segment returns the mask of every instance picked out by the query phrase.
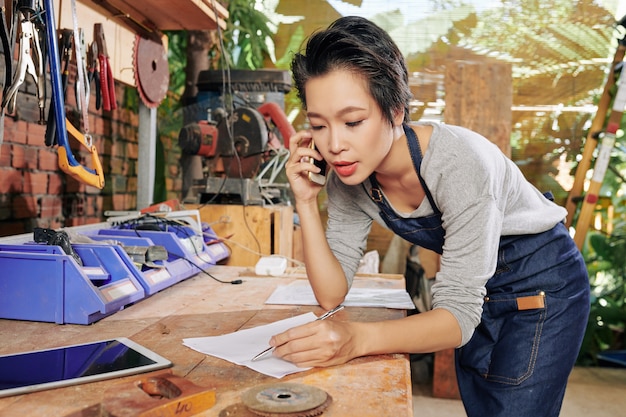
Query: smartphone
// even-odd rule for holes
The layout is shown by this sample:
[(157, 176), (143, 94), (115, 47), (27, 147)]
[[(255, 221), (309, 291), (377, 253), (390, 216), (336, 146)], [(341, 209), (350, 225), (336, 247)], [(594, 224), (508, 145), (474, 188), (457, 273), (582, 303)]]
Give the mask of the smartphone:
[[(315, 183), (323, 186), (326, 181), (326, 177), (327, 163), (323, 158), (321, 161), (311, 158), (313, 164), (321, 169), (320, 173), (309, 172), (308, 175), (309, 180)], [(315, 149), (315, 146), (313, 140), (311, 140), (309, 146), (311, 149)]]

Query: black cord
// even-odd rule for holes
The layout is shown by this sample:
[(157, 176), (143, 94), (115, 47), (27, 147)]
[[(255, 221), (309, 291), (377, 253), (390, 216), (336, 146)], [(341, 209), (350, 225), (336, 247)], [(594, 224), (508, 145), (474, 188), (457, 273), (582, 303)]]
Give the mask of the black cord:
[(207, 275), (216, 281), (220, 283), (237, 285), (243, 283), (243, 280), (239, 279), (228, 281), (221, 280), (216, 277), (208, 272), (204, 269), (190, 260), (184, 257), (179, 256), (175, 254), (171, 254), (180, 259), (183, 259), (190, 263), (190, 264), (198, 269), (203, 273)]

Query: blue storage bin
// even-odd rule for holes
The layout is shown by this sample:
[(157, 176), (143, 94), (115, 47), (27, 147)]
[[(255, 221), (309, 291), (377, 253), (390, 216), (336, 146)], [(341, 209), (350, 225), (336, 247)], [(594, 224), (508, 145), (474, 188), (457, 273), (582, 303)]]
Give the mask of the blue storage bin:
[(28, 243), (21, 245), (0, 245), (0, 296), (0, 318), (75, 324), (90, 324), (122, 309), (127, 305), (137, 302), (145, 297), (145, 292), (136, 275), (135, 271), (122, 261), (110, 246), (96, 245), (92, 247), (77, 245), (73, 246), (85, 264), (81, 266), (70, 256), (65, 254), (60, 247)]

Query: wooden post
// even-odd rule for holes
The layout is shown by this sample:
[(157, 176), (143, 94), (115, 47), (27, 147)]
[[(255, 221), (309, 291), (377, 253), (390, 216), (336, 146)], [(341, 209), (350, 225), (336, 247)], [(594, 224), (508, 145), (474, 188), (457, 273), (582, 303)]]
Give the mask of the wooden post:
[[(512, 102), (512, 69), (511, 64), (491, 62), (453, 61), (447, 64), (445, 76), (445, 110), (444, 117), (447, 124), (463, 126), (481, 134), (496, 144), (508, 157), (511, 153), (510, 141), (512, 118), (511, 110)], [(460, 398), (456, 378), (454, 358), (454, 349), (435, 353), (434, 364), (433, 387), (433, 396), (441, 398)]]

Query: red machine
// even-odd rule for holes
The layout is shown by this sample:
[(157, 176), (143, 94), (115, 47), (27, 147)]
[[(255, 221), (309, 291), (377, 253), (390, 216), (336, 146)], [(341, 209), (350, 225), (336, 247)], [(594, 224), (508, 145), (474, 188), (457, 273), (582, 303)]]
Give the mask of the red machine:
[(214, 199), (216, 191), (227, 195), (234, 190), (241, 190), (242, 186), (227, 179), (252, 181), (256, 184), (247, 184), (245, 192), (236, 192), (242, 195), (240, 200), (260, 200), (252, 196), (259, 181), (258, 175), (262, 167), (274, 158), (284, 156), (289, 144), (289, 138), (296, 133), (281, 107), (274, 102), (266, 102), (257, 108), (247, 107), (236, 108), (231, 115), (226, 115), (224, 111), (215, 112), (215, 120), (203, 121), (186, 125), (179, 134), (179, 144), (184, 153), (206, 157), (209, 175), (207, 176), (205, 190), (197, 190), (199, 194), (211, 194)]

